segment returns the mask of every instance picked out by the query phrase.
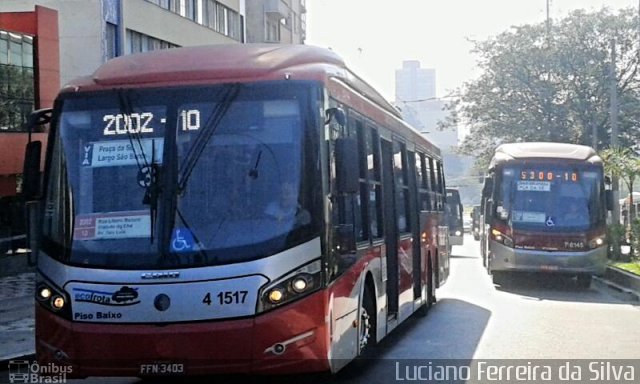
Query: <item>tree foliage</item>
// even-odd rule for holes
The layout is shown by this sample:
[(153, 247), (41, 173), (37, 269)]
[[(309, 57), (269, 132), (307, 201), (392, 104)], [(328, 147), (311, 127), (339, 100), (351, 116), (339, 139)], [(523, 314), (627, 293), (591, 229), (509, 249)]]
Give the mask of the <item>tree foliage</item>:
[[(640, 157), (633, 151), (629, 148), (612, 147), (604, 150), (599, 153), (604, 162), (605, 171), (613, 176), (617, 176), (623, 181), (627, 188), (628, 194), (628, 204), (625, 204), (628, 209), (626, 213), (627, 216), (625, 220), (627, 237), (631, 242), (631, 254), (640, 251), (640, 223), (637, 219), (638, 212), (635, 212), (634, 205), (633, 191), (634, 183), (640, 176)], [(615, 249), (615, 244), (613, 244), (615, 258), (619, 258), (620, 254), (619, 249)]]
[(440, 130), (461, 124), (471, 131), (459, 149), (461, 153), (477, 157), (480, 165), (486, 164), (496, 145), (506, 142), (543, 141), (567, 142), (592, 145), (595, 131), (598, 149), (610, 147), (610, 88), (612, 51), (615, 51), (615, 81), (619, 103), (619, 145), (625, 147), (640, 139), (640, 76), (639, 72), (640, 40), (637, 10), (631, 9), (622, 10), (615, 14), (605, 8), (600, 11), (591, 13), (580, 10), (550, 24), (543, 23), (515, 27), (487, 40), (474, 42), (474, 53), (478, 55), (479, 77), (464, 84), (457, 92), (459, 96), (446, 106), (451, 112), (449, 118), (440, 124)]

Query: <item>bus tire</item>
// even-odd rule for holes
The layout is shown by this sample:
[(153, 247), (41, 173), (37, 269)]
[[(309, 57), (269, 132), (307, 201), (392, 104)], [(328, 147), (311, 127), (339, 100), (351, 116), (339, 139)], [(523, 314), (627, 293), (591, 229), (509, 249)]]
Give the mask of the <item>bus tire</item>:
[(577, 276), (577, 286), (582, 289), (589, 289), (592, 279), (592, 275), (590, 274), (581, 274)]
[(376, 342), (376, 314), (374, 296), (372, 289), (367, 285), (364, 290), (360, 311), (360, 317), (358, 323), (358, 339), (360, 356), (365, 358), (371, 356), (373, 348)]
[(506, 285), (507, 277), (507, 272), (505, 271), (490, 271), (492, 278), (493, 284), (498, 284), (496, 285), (504, 286)]

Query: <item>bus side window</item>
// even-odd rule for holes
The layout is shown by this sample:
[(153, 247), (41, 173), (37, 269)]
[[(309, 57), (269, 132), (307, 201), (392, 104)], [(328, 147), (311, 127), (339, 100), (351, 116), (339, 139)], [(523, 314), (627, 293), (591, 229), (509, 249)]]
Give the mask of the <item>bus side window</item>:
[(425, 162), (425, 154), (416, 151), (415, 156), (415, 162), (417, 181), (418, 197), (419, 211), (430, 211), (431, 209), (430, 195), (428, 191), (428, 179), (427, 168)]
[[(340, 275), (357, 261), (356, 242), (362, 240), (368, 233), (363, 227), (363, 205), (363, 200), (360, 192), (354, 193), (341, 193), (335, 196), (333, 204), (333, 234), (334, 278)], [(354, 137), (355, 139), (357, 128), (363, 124), (356, 118), (354, 113), (350, 110), (346, 125), (336, 138), (343, 137)], [(335, 167), (345, 166), (356, 167), (360, 167), (362, 163), (360, 158), (361, 146), (358, 144), (358, 161), (353, 164), (336, 161)], [(361, 177), (362, 171), (358, 170), (359, 177)], [(340, 170), (336, 169), (336, 175)]]
[(411, 232), (409, 193), (407, 155), (406, 145), (394, 139), (393, 143), (394, 157), (394, 167), (395, 189), (394, 193), (396, 200), (396, 218), (398, 229), (401, 233)]

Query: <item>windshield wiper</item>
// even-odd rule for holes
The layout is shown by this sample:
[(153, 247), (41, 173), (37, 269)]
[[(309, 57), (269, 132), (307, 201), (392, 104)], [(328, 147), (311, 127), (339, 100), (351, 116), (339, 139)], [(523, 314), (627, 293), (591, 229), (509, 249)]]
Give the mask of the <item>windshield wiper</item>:
[(258, 168), (260, 161), (262, 153), (262, 151), (261, 149), (258, 153), (256, 161), (253, 168), (248, 172), (248, 176), (252, 178), (252, 179), (256, 179), (258, 176)]
[(150, 223), (150, 243), (153, 244), (158, 208), (158, 197), (161, 190), (159, 186), (160, 184), (159, 178), (160, 176), (160, 170), (155, 160), (155, 140), (151, 139), (152, 146), (151, 163), (149, 167), (145, 167), (148, 169), (148, 183), (145, 175), (145, 192), (142, 203), (145, 205), (149, 205)]
[[(147, 160), (141, 136), (139, 132), (131, 132), (131, 127), (132, 121), (131, 117), (134, 112), (130, 99), (125, 90), (121, 89), (117, 91), (118, 99), (125, 124), (125, 129), (138, 170), (137, 179), (139, 185), (145, 189), (142, 204), (149, 205), (150, 223), (150, 242), (153, 243), (157, 213), (157, 206), (158, 196), (160, 193), (159, 182), (158, 182), (160, 170), (156, 162), (155, 147), (155, 140), (151, 138), (151, 165)], [(142, 159), (142, 164), (139, 160)]]
[(212, 136), (223, 118), (240, 92), (240, 84), (231, 84), (227, 89), (220, 102), (217, 104), (210, 117), (197, 137), (195, 142), (186, 155), (184, 163), (180, 170), (181, 178), (178, 183), (178, 193), (183, 193), (194, 168)]

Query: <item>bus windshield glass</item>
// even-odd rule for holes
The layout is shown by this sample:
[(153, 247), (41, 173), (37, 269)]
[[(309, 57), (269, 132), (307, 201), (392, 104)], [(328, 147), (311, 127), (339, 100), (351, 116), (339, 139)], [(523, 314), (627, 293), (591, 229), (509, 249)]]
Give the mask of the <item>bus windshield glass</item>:
[(573, 230), (582, 230), (591, 228), (601, 223), (605, 216), (604, 197), (604, 188), (602, 174), (596, 166), (568, 166), (533, 164), (529, 165), (505, 167), (502, 172), (497, 194), (495, 213), (499, 219), (507, 221), (514, 229), (544, 231)]
[(319, 169), (304, 170), (304, 165), (319, 167), (316, 133), (311, 132), (308, 114), (308, 87), (275, 84), (253, 85), (202, 86), (155, 89), (118, 90), (65, 97), (62, 101), (49, 172), (43, 233), (43, 246), (73, 264), (115, 268), (165, 268), (233, 263), (269, 256), (319, 234), (320, 200), (316, 187)]

